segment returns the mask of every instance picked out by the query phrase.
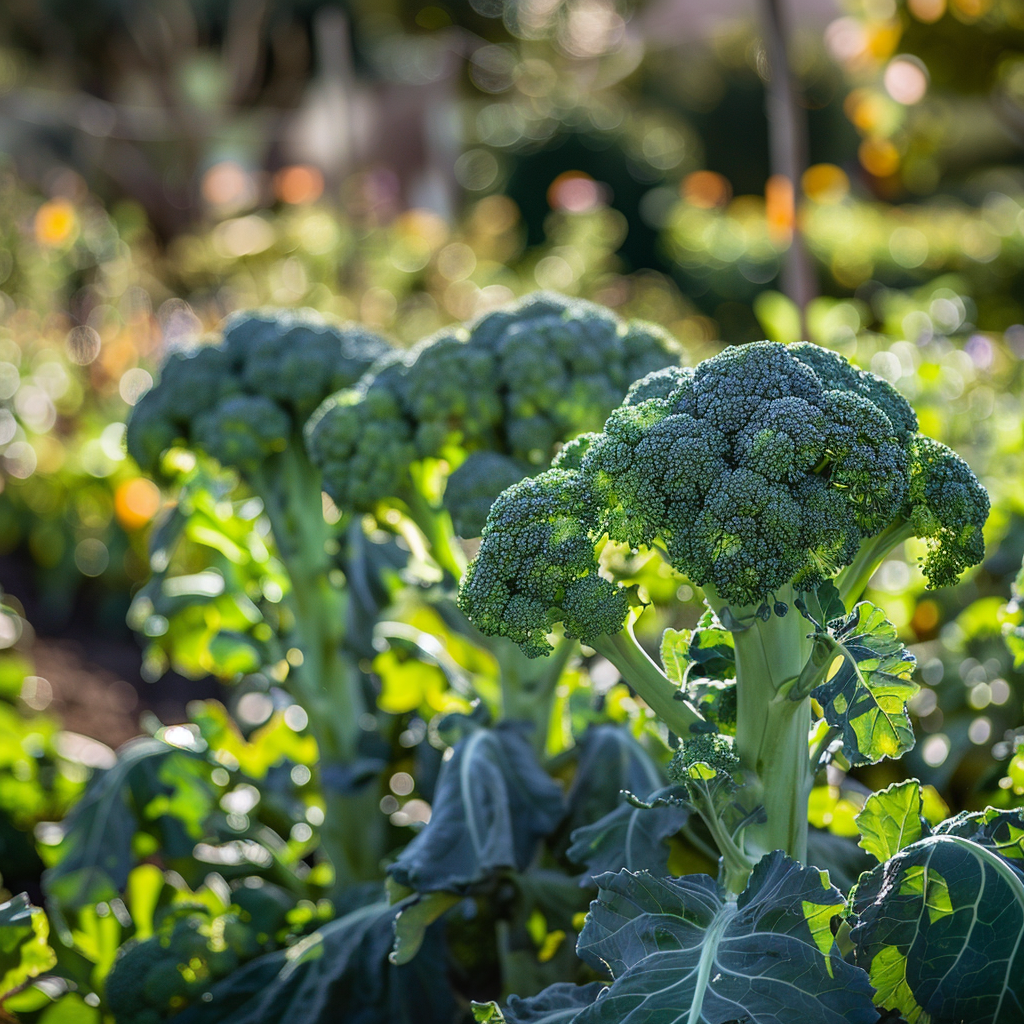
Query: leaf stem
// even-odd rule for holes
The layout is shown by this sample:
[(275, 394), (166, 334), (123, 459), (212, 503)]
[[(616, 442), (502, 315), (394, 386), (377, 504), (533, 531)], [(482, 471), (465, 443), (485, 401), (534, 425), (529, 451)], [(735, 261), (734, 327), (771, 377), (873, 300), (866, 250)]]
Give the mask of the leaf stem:
[(618, 634), (601, 636), (587, 643), (618, 669), (623, 678), (637, 693), (671, 731), (682, 738), (706, 726), (706, 720), (688, 700), (678, 698), (682, 691), (672, 682), (636, 641), (631, 623), (627, 623)]

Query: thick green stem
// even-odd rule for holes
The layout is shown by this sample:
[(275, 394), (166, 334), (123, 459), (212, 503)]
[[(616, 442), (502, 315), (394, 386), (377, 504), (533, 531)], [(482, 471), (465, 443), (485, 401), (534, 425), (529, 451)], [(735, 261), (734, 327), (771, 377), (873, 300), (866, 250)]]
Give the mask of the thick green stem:
[[(758, 779), (767, 822), (750, 826), (743, 832), (746, 852), (756, 859), (769, 851), (780, 848), (795, 859), (806, 860), (807, 824), (807, 803), (813, 778), (810, 770), (808, 748), (811, 717), (810, 698), (791, 699), (790, 691), (810, 658), (812, 645), (807, 636), (813, 627), (795, 608), (793, 588), (787, 586), (775, 596), (789, 607), (784, 617), (772, 613), (765, 622), (754, 614), (757, 609), (732, 607), (730, 620), (742, 624), (732, 632), (735, 647), (737, 690), (737, 725), (735, 750), (743, 768)], [(712, 587), (705, 587), (705, 596), (721, 619), (726, 605)]]
[(528, 722), (531, 729), (531, 740), (537, 753), (543, 753), (547, 743), (553, 701), (557, 684), (569, 659), (578, 646), (576, 641), (563, 637), (556, 643), (554, 652), (545, 658), (528, 658), (516, 644), (503, 638), (489, 638), (488, 646), (499, 664), (503, 719)]
[(587, 643), (616, 667), (624, 679), (672, 732), (684, 739), (696, 728), (705, 727), (706, 721), (688, 700), (677, 699), (681, 691), (665, 674), (636, 641), (631, 627), (628, 623), (618, 634), (601, 636)]
[(252, 482), (264, 502), (278, 550), (292, 584), (288, 599), (295, 621), (295, 641), (303, 660), (290, 671), (286, 686), (308, 714), (309, 728), (317, 743), (320, 757), (319, 771), (326, 807), (321, 835), (324, 849), (333, 866), (337, 885), (378, 876), (380, 852), (375, 838), (383, 839), (383, 826), (376, 806), (378, 794), (372, 785), (353, 792), (344, 777), (358, 757), (360, 718), (366, 711), (359, 671), (351, 655), (345, 651), (345, 594), (331, 583), (329, 574), (333, 566), (329, 545), (336, 542), (323, 516), (319, 475), (308, 461), (300, 439), (294, 439), (288, 450), (268, 461)]
[(430, 555), (442, 570), (453, 578), (456, 583), (460, 582), (467, 566), (467, 560), (455, 534), (450, 515), (445, 508), (430, 501), (423, 492), (421, 480), (415, 478), (413, 484), (404, 496), (404, 502), (408, 516), (425, 537)]
[(875, 536), (865, 539), (861, 544), (853, 561), (836, 576), (835, 583), (844, 604), (848, 610), (860, 599), (871, 577), (892, 550), (915, 535), (914, 527), (907, 521), (899, 519)]

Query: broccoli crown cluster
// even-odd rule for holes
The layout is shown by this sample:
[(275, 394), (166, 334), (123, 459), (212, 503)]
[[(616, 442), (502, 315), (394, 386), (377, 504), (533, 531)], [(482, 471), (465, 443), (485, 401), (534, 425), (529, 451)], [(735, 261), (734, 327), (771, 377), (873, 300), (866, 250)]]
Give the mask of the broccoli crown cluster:
[(356, 382), (373, 363), (391, 351), (389, 344), (359, 325), (332, 323), (311, 310), (294, 311), (254, 311), (233, 315), (225, 324), (221, 341), (186, 353), (173, 353), (163, 365), (159, 383), (137, 403), (127, 423), (127, 450), (146, 471), (156, 471), (161, 455), (174, 444), (193, 446), (244, 472), (271, 453), (284, 450), (309, 416), (327, 396)]
[[(407, 494), (410, 464), (425, 459), (444, 459), (456, 467), (469, 453), (484, 451), (506, 456), (507, 462), (478, 461), (456, 485), (454, 502), (461, 502), (471, 489), (478, 511), (489, 487), (501, 487), (549, 464), (557, 445), (578, 434), (596, 429), (622, 400), (631, 383), (651, 371), (679, 361), (677, 344), (656, 327), (638, 322), (624, 323), (601, 306), (545, 293), (539, 293), (487, 315), (468, 327), (445, 331), (380, 364), (354, 388), (332, 397), (318, 410), (307, 427), (308, 452), (324, 474), (325, 489), (341, 507), (370, 510), (378, 503)], [(464, 523), (466, 530), (479, 523), (477, 519)]]
[(252, 928), (233, 914), (226, 914), (212, 919), (207, 912), (198, 909), (193, 912), (185, 911), (151, 938), (128, 947), (116, 962), (106, 981), (107, 1002), (117, 1024), (158, 1024), (201, 996), (217, 980), (231, 973), (243, 962), (263, 951)]
[[(503, 633), (533, 651), (542, 651), (553, 620), (586, 641), (608, 631), (606, 618), (579, 618), (574, 588), (584, 578), (594, 593), (599, 587), (595, 547), (605, 537), (634, 549), (660, 541), (673, 567), (701, 586), (713, 585), (723, 601), (740, 606), (762, 604), (787, 583), (808, 590), (851, 562), (865, 539), (903, 523), (928, 544), (923, 568), (933, 586), (947, 585), (983, 555), (982, 528), (989, 510), (988, 496), (964, 461), (946, 447), (916, 433), (916, 416), (906, 400), (883, 379), (855, 369), (839, 355), (813, 345), (761, 342), (727, 349), (693, 369), (669, 367), (638, 381), (598, 434), (577, 438), (547, 472), (504, 493), (491, 510), (479, 555), (464, 578), (462, 607), (482, 630)], [(569, 533), (573, 536), (572, 558), (548, 559)], [(541, 518), (536, 511), (546, 501), (553, 507)]]

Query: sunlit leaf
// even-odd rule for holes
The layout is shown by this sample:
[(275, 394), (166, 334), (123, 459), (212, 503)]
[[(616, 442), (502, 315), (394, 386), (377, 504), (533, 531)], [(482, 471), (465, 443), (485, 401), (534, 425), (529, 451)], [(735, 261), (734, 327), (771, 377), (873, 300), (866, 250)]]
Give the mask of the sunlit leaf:
[(883, 611), (869, 602), (861, 602), (845, 619), (833, 623), (829, 630), (837, 646), (826, 680), (811, 693), (821, 705), (828, 723), (841, 731), (844, 755), (852, 765), (872, 764), (884, 758), (897, 758), (914, 746), (914, 735), (905, 703), (919, 690), (911, 678), (916, 661), (902, 644), (892, 623), (886, 619)]

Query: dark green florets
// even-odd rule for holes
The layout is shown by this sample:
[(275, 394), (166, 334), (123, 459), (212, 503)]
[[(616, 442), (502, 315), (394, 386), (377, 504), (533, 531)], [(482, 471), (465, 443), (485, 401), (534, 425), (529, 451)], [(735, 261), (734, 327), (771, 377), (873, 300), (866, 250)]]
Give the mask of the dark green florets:
[(546, 637), (554, 621), (562, 620), (567, 636), (585, 639), (619, 631), (628, 609), (625, 592), (600, 575), (593, 542), (594, 502), (589, 488), (580, 473), (552, 468), (536, 478), (525, 479), (500, 495), (491, 508), (483, 542), (488, 545), (488, 558), (475, 560), (465, 575), (460, 594), (461, 605), (485, 634), (508, 636), (532, 656), (547, 654), (552, 648)]
[(927, 437), (917, 436), (911, 442), (911, 466), (906, 515), (913, 527), (914, 535), (926, 541), (927, 553), (923, 561), (923, 570), (933, 586), (951, 585), (965, 569), (979, 563), (984, 555), (983, 528), (990, 510), (989, 497), (966, 462), (949, 448)]
[[(988, 512), (988, 497), (965, 462), (938, 442), (917, 436), (915, 416), (904, 398), (882, 379), (855, 369), (837, 355), (804, 343), (792, 346), (763, 342), (728, 349), (692, 370), (663, 369), (636, 383), (599, 435), (591, 435), (559, 463), (561, 476), (540, 475), (532, 482), (531, 501), (550, 478), (562, 491), (573, 485), (590, 497), (584, 522), (595, 547), (605, 537), (634, 549), (661, 542), (673, 567), (701, 586), (713, 585), (724, 602), (736, 606), (761, 605), (787, 584), (809, 590), (852, 562), (862, 542), (890, 527), (911, 529), (929, 545), (923, 568), (933, 586), (946, 585), (983, 556), (982, 527)], [(515, 489), (502, 497), (502, 521), (491, 519), (473, 571), (544, 607), (535, 623), (541, 627), (563, 616), (566, 602), (552, 603), (530, 591), (532, 576), (502, 576), (504, 566), (492, 562), (493, 553), (516, 522)], [(474, 619), (487, 611), (479, 593), (466, 591), (463, 606)], [(501, 621), (500, 607), (488, 621), (488, 629)]]
[[(483, 451), (500, 454), (533, 471), (548, 466), (560, 445), (581, 433), (598, 429), (635, 379), (679, 360), (678, 346), (659, 329), (639, 323), (625, 324), (601, 306), (540, 292), (506, 308), (492, 312), (467, 328), (445, 331), (378, 367), (344, 398), (334, 397), (318, 410), (307, 428), (307, 445), (314, 463), (323, 469), (326, 490), (341, 507), (372, 511), (378, 503), (408, 498), (410, 462), (441, 458), (457, 468), (468, 453)], [(382, 445), (379, 415), (385, 415), (393, 442)], [(476, 499), (482, 503), (485, 494), (477, 487)]]
[(391, 348), (384, 340), (359, 325), (334, 324), (311, 311), (250, 312), (237, 314), (226, 321), (221, 341), (189, 353), (172, 353), (162, 368), (159, 383), (139, 401), (128, 420), (127, 448), (143, 469), (152, 472), (158, 468), (161, 454), (174, 444), (193, 445), (246, 474), (268, 455), (286, 449), (311, 413), (328, 395), (353, 384)]

